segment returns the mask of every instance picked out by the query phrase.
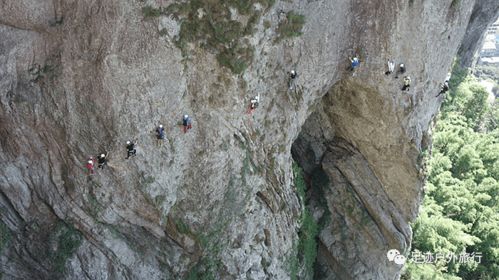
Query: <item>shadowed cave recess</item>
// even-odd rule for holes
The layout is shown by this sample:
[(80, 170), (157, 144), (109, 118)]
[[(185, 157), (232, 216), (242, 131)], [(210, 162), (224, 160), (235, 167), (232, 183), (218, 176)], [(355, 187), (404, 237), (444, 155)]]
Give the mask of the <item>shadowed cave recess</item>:
[[(341, 81), (332, 88), (305, 122), (299, 135), (292, 147), (293, 158), (303, 170), (308, 188), (305, 201), (308, 208), (319, 225), (317, 256), (314, 274), (314, 279), (355, 279), (386, 278), (397, 273), (397, 267), (386, 262), (384, 269), (374, 270), (373, 266), (383, 261), (382, 257), (389, 249), (396, 248), (402, 251), (410, 246), (411, 230), (378, 178), (370, 163), (352, 143), (356, 136), (349, 133), (349, 127), (354, 126), (362, 127), (365, 122), (365, 132), (369, 131), (368, 118), (381, 117), (382, 112), (373, 105), (380, 104), (375, 95), (356, 91), (357, 85)], [(395, 159), (402, 145), (398, 146), (386, 160)], [(372, 109), (360, 113), (362, 103), (371, 104)], [(414, 190), (420, 195), (421, 185), (419, 181)], [(374, 260), (372, 256), (380, 256)], [(380, 135), (386, 135), (382, 131)], [(376, 139), (365, 139), (371, 141)]]

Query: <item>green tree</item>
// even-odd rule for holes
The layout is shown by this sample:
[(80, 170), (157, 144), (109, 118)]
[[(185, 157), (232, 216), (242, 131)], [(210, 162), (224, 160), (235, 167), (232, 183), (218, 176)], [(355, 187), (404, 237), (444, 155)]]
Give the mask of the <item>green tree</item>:
[(471, 262), (461, 263), (457, 261), (426, 264), (408, 263), (403, 279), (496, 279), (499, 274), (499, 207), (497, 202), (499, 195), (499, 130), (497, 126), (499, 122), (499, 114), (495, 105), (488, 104), (487, 100), (488, 94), (465, 69), (454, 69), (450, 93), (447, 97), (437, 122), (431, 154), (427, 161), (427, 172), (426, 195), (420, 215), (413, 225), (414, 234), (411, 252), (428, 252), (459, 255), (464, 253), (480, 255), (480, 262)]

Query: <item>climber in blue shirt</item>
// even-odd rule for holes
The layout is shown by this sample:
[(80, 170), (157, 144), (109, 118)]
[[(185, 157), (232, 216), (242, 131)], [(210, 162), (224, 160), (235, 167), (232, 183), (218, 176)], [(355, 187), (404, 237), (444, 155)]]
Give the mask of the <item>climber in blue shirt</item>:
[(166, 137), (165, 136), (163, 125), (159, 125), (157, 129), (156, 130), (157, 134), (157, 138), (160, 140), (162, 140)]
[(350, 58), (351, 64), (351, 71), (354, 71), (360, 64), (359, 57), (358, 59), (357, 55), (352, 58)]
[(191, 117), (187, 116), (189, 115), (184, 115), (183, 119), (182, 120), (183, 127), (183, 131), (185, 134), (188, 130), (192, 128), (192, 121)]

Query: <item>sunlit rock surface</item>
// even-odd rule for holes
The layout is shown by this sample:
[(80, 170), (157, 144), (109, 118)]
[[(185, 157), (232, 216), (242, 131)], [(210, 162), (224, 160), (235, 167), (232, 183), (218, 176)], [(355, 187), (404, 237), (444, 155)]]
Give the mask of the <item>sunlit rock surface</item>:
[[(386, 260), (387, 249), (409, 250), (411, 237), (409, 222), (415, 219), (422, 196), (421, 154), (431, 140), (427, 132), (442, 100), (434, 98), (462, 41), (476, 3), (497, 10), (498, 1), (461, 0), (457, 6), (450, 1), (277, 1), (257, 20), (254, 32), (246, 37), (254, 50), (252, 62), (241, 76), (218, 64), (215, 53), (202, 47), (202, 41), (191, 45), (187, 58), (175, 43), (181, 24), (180, 19), (164, 15), (146, 20), (141, 10), (146, 5), (166, 7), (175, 1), (107, 1), (5, 0), (0, 3), (0, 214), (10, 241), (1, 249), (0, 270), (4, 279), (181, 279), (207, 268), (215, 279), (290, 279), (290, 259), (296, 252), (302, 207), (293, 187), (291, 152), (304, 169), (310, 184), (311, 206), (317, 219), (329, 213), (319, 236), (317, 279), (397, 279), (402, 268)], [(276, 41), (281, 11), (303, 13), (306, 22), (299, 37)], [(408, 92), (401, 91), (403, 77), (385, 76), (387, 58), (406, 65), (413, 82)], [(109, 165), (90, 177), (85, 168), (87, 157), (109, 151)], [(286, 71), (297, 69), (297, 90), (288, 91)], [(138, 141), (137, 156), (126, 160), (125, 141)], [(348, 71), (348, 57), (358, 53), (362, 64), (354, 73)], [(193, 117), (193, 129), (184, 134), (180, 124), (183, 113)], [(247, 113), (250, 98), (260, 93), (261, 105), (252, 115)], [(166, 141), (158, 144), (153, 130), (161, 123), (166, 127)]]

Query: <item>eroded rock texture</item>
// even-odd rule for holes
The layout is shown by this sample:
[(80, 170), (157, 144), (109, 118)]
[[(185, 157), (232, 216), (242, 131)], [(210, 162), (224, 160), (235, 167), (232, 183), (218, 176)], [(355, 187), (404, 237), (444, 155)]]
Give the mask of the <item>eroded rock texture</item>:
[[(202, 41), (191, 45), (187, 60), (174, 42), (180, 28), (180, 18), (164, 16), (146, 20), (141, 10), (146, 4), (164, 8), (175, 1), (89, 0), (1, 0), (0, 5), (0, 214), (11, 240), (1, 250), (0, 269), (4, 279), (181, 279), (199, 272), (216, 279), (290, 279), (289, 260), (295, 252), (302, 207), (293, 188), (291, 146), (296, 139), (295, 156), (312, 178), (312, 196), (319, 183), (327, 204), (315, 205), (318, 214), (330, 212), (320, 236), (318, 277), (333, 279), (397, 279), (401, 268), (385, 260), (384, 253), (391, 247), (407, 252), (412, 234), (408, 223), (416, 217), (422, 191), (419, 154), (428, 141), (426, 131), (441, 102), (435, 96), (462, 39), (476, 2), (498, 2), (465, 0), (451, 6), (451, 1), (278, 1), (263, 12), (247, 42), (255, 48), (252, 63), (243, 75), (235, 75), (217, 63), (216, 54), (202, 47)], [(276, 41), (280, 12), (292, 10), (305, 15), (306, 20), (301, 37)], [(386, 59), (404, 62), (413, 81), (410, 92), (401, 93), (402, 79), (384, 75)], [(110, 165), (93, 176), (87, 176), (84, 166), (87, 156), (109, 151)], [(295, 67), (299, 73), (297, 92), (288, 92), (286, 72)], [(349, 56), (359, 52), (363, 64), (353, 76), (347, 69)], [(186, 112), (194, 118), (194, 128), (184, 135), (178, 122)], [(138, 140), (138, 155), (126, 161), (125, 140)], [(167, 139), (159, 146), (152, 131), (160, 123), (165, 124)], [(246, 113), (250, 98), (260, 93), (261, 105), (252, 116)]]

